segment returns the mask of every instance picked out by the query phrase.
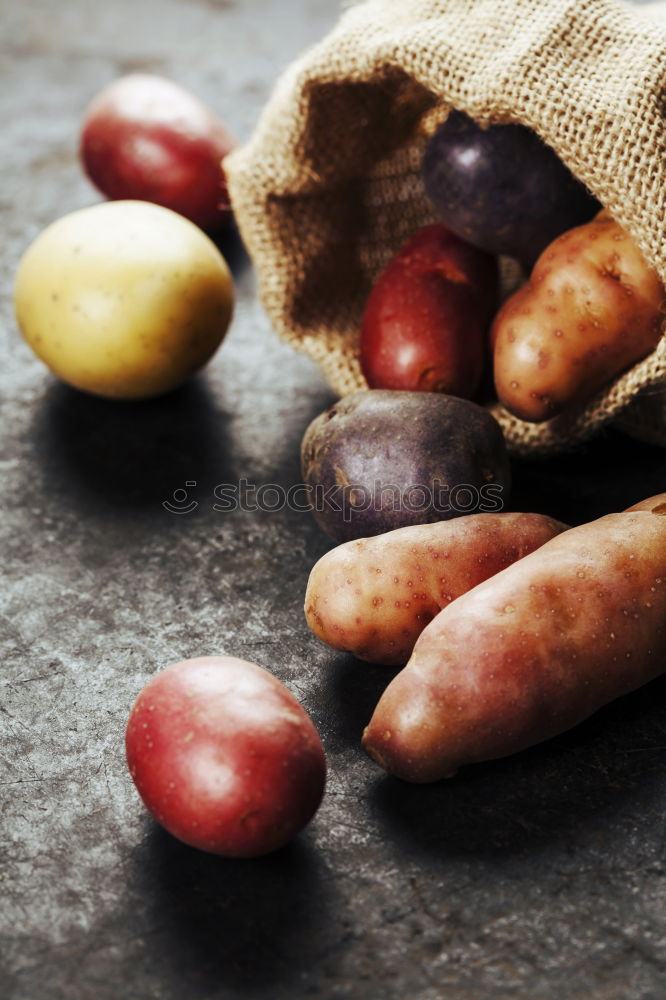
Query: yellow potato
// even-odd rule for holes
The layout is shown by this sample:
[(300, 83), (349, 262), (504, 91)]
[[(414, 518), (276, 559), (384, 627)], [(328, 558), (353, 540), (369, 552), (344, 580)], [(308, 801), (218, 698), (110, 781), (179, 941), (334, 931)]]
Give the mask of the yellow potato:
[(545, 250), (534, 267), (529, 283), (507, 300), (493, 323), (495, 385), (500, 401), (515, 415), (525, 420), (538, 422), (554, 416), (575, 402), (584, 401), (655, 347), (662, 335), (666, 293), (654, 269), (649, 267), (632, 238), (603, 211), (592, 222), (564, 233)]
[(37, 356), (59, 377), (75, 387), (102, 396), (129, 400), (155, 396), (175, 388), (208, 361), (224, 337), (233, 309), (233, 284), (226, 262), (213, 243), (195, 225), (170, 210), (140, 201), (113, 201), (77, 211), (58, 220), (41, 233), (25, 253), (18, 270), (15, 288), (15, 311), (22, 334)]
[(421, 634), (409, 663), (386, 688), (363, 735), (364, 748), (381, 766), (408, 781), (424, 782), (450, 776), (462, 765), (507, 755), (553, 736), (578, 723), (611, 700), (646, 683), (666, 669), (666, 493), (627, 509), (565, 532), (480, 585), (443, 610)]
[(449, 521), (399, 528), (381, 535), (346, 542), (325, 554), (313, 568), (308, 583), (305, 601), (306, 620), (313, 633), (333, 648), (351, 652), (365, 661), (399, 666), (406, 662), (420, 633), (442, 608), (479, 583), (538, 547), (565, 529), (565, 525), (539, 514), (488, 513), (463, 516)]

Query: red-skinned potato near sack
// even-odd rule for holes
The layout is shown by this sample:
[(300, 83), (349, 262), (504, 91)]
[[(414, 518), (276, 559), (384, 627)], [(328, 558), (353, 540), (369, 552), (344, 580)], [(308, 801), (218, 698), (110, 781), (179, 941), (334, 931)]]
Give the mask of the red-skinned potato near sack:
[(283, 847), (313, 817), (323, 795), (326, 767), (323, 747), (313, 723), (299, 702), (278, 679), (258, 665), (232, 657), (213, 656), (181, 661), (155, 675), (140, 693), (130, 714), (126, 732), (126, 750), (129, 769), (142, 800), (155, 819), (182, 842), (205, 851), (229, 857), (255, 857)]
[(172, 81), (151, 74), (132, 74), (113, 81), (94, 98), (86, 112), (80, 138), (80, 157), (87, 174), (98, 189), (109, 199), (137, 199), (152, 202), (177, 212), (207, 231), (214, 232), (229, 222), (232, 215), (221, 161), (234, 146), (234, 141), (221, 121), (196, 97)]
[(335, 649), (347, 651), (366, 661), (388, 665), (402, 665), (408, 660), (418, 636), (441, 609), (481, 582), (545, 543), (568, 526), (540, 514), (486, 512), (459, 517), (453, 520), (399, 528), (381, 535), (346, 542), (325, 554), (311, 570), (305, 598), (305, 614), (309, 627), (323, 641)]
[(419, 230), (395, 255), (375, 282), (365, 306), (360, 333), (360, 356), (362, 369), (370, 387), (377, 389), (442, 392), (470, 399), (479, 385), (485, 364), (487, 332), (498, 302), (498, 269), (496, 259), (467, 243), (439, 222)]
[(666, 666), (666, 493), (619, 512), (569, 530), (473, 589), (441, 612), (421, 634), (409, 663), (386, 688), (362, 737), (365, 750), (386, 770), (409, 781), (428, 782), (452, 775), (463, 765), (508, 755), (567, 730), (613, 699), (631, 691), (662, 673)]
[(514, 414), (524, 420), (538, 422), (554, 416), (573, 403), (584, 401), (655, 347), (661, 337), (666, 308), (666, 292), (655, 270), (649, 266), (630, 236), (604, 211), (587, 224), (566, 232), (547, 247), (535, 265), (529, 282), (508, 299), (493, 322), (491, 340), (494, 345), (494, 380), (499, 400)]

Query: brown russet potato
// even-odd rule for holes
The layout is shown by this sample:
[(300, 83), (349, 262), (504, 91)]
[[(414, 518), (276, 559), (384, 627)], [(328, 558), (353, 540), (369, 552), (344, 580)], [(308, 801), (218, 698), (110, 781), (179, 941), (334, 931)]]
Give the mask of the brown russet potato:
[(544, 515), (527, 513), (480, 513), (442, 522), (399, 528), (381, 535), (346, 542), (325, 554), (313, 568), (308, 583), (305, 600), (305, 614), (309, 627), (319, 638), (333, 648), (350, 652), (365, 661), (389, 665), (401, 665), (406, 663), (421, 632), (442, 609), (476, 585), (540, 546), (567, 527)]
[(631, 237), (604, 211), (589, 223), (566, 232), (547, 247), (534, 266), (529, 282), (508, 299), (496, 317), (490, 334), (494, 349), (494, 377), (498, 398), (516, 417), (536, 423), (553, 417), (573, 403), (584, 401), (653, 349), (661, 338), (666, 304), (666, 292), (655, 270), (649, 266)]
[(428, 782), (453, 775), (462, 765), (505, 756), (549, 738), (572, 727), (615, 698), (634, 690), (666, 669), (666, 493), (563, 533), (459, 598), (440, 613), (419, 637), (409, 663), (386, 688), (364, 733), (363, 747), (385, 770), (412, 782)]

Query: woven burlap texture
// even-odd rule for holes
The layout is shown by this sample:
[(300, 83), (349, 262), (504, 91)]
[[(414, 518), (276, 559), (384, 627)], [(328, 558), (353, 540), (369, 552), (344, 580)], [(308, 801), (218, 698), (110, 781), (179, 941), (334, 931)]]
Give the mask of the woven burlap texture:
[[(257, 269), (261, 299), (278, 335), (313, 358), (340, 396), (366, 386), (358, 361), (358, 323), (373, 280), (402, 242), (434, 216), (421, 182), (420, 165), (425, 141), (451, 108), (462, 109), (481, 124), (517, 122), (533, 128), (634, 238), (646, 257), (666, 282), (666, 126), (663, 115), (666, 75), (666, 22), (663, 4), (631, 8), (613, 0), (368, 0), (345, 11), (334, 31), (289, 67), (278, 83), (249, 142), (224, 161), (239, 229)], [(492, 408), (514, 453), (535, 454), (562, 450), (613, 419), (626, 429), (666, 445), (666, 340), (664, 336), (654, 352), (583, 406), (540, 425), (519, 421), (500, 406)]]

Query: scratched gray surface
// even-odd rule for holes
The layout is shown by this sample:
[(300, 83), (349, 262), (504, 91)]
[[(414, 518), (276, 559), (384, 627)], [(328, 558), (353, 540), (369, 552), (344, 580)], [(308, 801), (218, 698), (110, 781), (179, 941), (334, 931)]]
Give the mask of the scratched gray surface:
[[(117, 74), (140, 68), (176, 78), (210, 102), (241, 140), (248, 136), (279, 69), (326, 30), (338, 14), (336, 0), (137, 0), (95, 5), (84, 0), (3, 0), (0, 4), (1, 282), (0, 303), (2, 434), (0, 457), (1, 532), (0, 995), (4, 1000), (319, 998), (495, 1000), (574, 998), (656, 1000), (666, 995), (666, 710), (666, 684), (657, 682), (547, 745), (428, 788), (411, 787), (385, 777), (359, 752), (359, 735), (388, 674), (320, 647), (305, 629), (300, 608), (307, 572), (328, 545), (305, 514), (213, 511), (216, 483), (298, 483), (297, 447), (306, 424), (331, 398), (314, 366), (275, 341), (255, 297), (252, 272), (237, 242), (227, 241), (240, 299), (231, 335), (205, 376), (167, 399), (138, 405), (111, 405), (58, 385), (20, 342), (13, 321), (9, 291), (18, 256), (40, 229), (62, 213), (98, 200), (78, 169), (75, 152), (79, 116), (91, 95)], [(148, 676), (175, 659), (214, 652), (238, 654), (268, 666), (300, 697), (322, 732), (331, 768), (327, 794), (315, 821), (290, 847), (251, 863), (220, 860), (185, 848), (160, 831), (143, 811), (124, 766), (122, 739), (128, 709)], [(547, 463), (517, 464), (514, 505), (580, 521), (666, 488), (664, 453), (609, 434), (579, 454)], [(191, 514), (170, 514), (160, 505), (190, 479)]]

